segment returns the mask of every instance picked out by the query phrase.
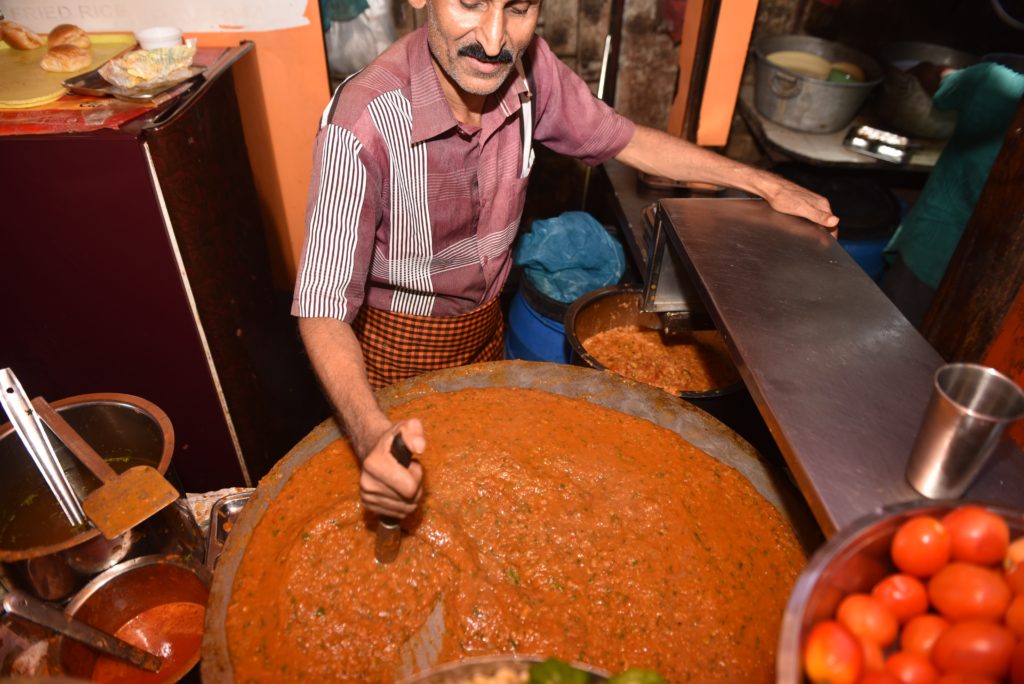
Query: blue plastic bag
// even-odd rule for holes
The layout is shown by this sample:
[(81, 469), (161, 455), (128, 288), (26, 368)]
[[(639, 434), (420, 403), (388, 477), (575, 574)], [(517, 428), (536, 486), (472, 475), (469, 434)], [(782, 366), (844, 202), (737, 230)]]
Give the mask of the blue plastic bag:
[(586, 212), (572, 211), (551, 219), (535, 221), (530, 232), (523, 235), (515, 255), (515, 263), (524, 267), (525, 274), (541, 292), (551, 298), (564, 303), (570, 303), (587, 292), (617, 283), (624, 273), (625, 265), (623, 247), (608, 233), (602, 225)]

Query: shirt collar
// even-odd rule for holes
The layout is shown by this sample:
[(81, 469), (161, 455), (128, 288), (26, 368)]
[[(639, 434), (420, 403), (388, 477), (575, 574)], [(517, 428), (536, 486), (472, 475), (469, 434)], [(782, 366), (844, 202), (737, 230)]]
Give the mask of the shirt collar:
[[(426, 27), (417, 30), (410, 47), (409, 59), (410, 69), (410, 92), (412, 115), (411, 143), (414, 144), (437, 136), (457, 126), (458, 122), (452, 112), (445, 96), (429, 50)], [(503, 121), (515, 115), (521, 108), (520, 94), (529, 92), (526, 82), (514, 68), (505, 83), (494, 93), (498, 106), (484, 113), (484, 128), (488, 128), (487, 121), (496, 116)]]

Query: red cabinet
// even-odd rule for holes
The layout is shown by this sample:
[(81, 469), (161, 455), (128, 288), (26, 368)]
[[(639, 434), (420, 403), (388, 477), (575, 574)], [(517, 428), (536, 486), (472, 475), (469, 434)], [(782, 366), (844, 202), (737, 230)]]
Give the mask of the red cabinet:
[(113, 131), (60, 135), (0, 136), (0, 224), (4, 278), (6, 283), (4, 336), (0, 340), (0, 365), (12, 367), (29, 393), (53, 400), (80, 393), (119, 392), (139, 395), (159, 405), (170, 416), (177, 438), (173, 466), (185, 488), (193, 492), (254, 482), (329, 412), (302, 351), (294, 320), (289, 315), (290, 293), (274, 291), (261, 217), (241, 127), (230, 64), (245, 57), (251, 43), (235, 48), (226, 66), (174, 103)]

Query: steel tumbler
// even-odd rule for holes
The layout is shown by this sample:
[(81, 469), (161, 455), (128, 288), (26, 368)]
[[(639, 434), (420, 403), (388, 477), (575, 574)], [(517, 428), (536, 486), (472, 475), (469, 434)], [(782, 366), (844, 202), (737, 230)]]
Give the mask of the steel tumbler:
[(928, 498), (958, 498), (965, 492), (990, 457), (1007, 426), (1024, 415), (1024, 391), (1012, 380), (995, 369), (976, 364), (954, 363), (941, 366), (935, 373), (931, 398), (909, 458), (906, 475), (908, 481), (916, 491)]

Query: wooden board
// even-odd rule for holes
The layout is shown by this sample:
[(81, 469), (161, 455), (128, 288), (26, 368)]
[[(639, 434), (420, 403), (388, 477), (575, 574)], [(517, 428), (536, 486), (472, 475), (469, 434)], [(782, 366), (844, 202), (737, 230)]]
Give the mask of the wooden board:
[(51, 72), (43, 70), (38, 64), (48, 51), (46, 45), (32, 50), (17, 50), (0, 41), (0, 108), (28, 108), (55, 101), (68, 91), (61, 83), (70, 77), (96, 68), (136, 42), (130, 34), (95, 34), (90, 36), (93, 43), (90, 49), (93, 59), (87, 67), (73, 72)]

